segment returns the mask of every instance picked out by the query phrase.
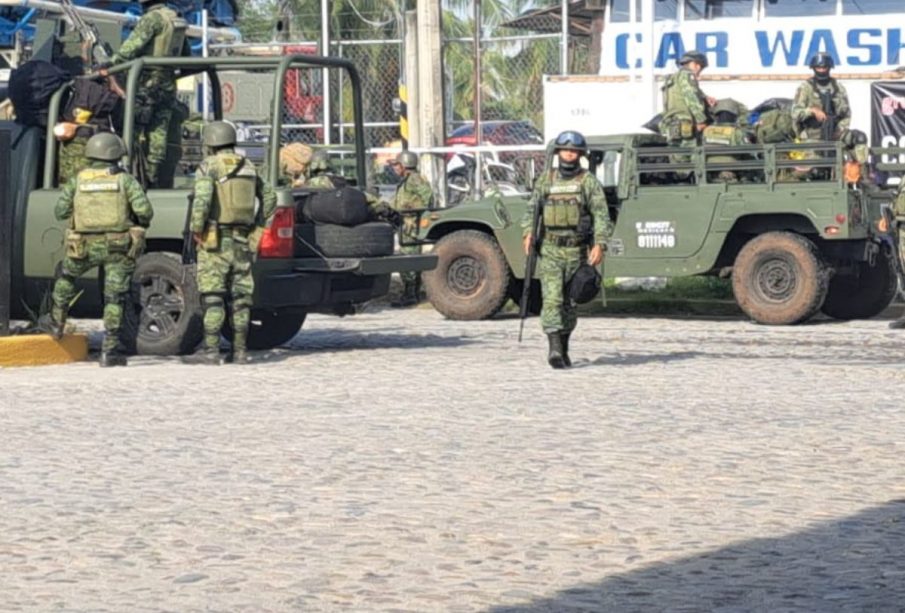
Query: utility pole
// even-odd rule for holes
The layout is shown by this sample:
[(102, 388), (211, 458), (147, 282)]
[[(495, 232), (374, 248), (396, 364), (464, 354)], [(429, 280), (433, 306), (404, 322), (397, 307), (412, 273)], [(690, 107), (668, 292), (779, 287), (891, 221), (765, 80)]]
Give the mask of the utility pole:
[[(417, 3), (418, 43), (418, 67), (419, 109), (410, 109), (410, 115), (417, 111), (420, 117), (421, 137), (421, 145), (426, 148), (442, 146), (445, 142), (443, 96), (443, 82), (441, 36), (440, 0), (424, 0)], [(430, 164), (421, 164), (421, 170), (428, 180), (437, 188), (441, 202), (445, 203), (446, 185), (445, 156), (430, 156)]]
[(400, 113), (400, 130), (403, 143), (403, 149), (407, 149), (410, 145), (416, 148), (422, 147), (422, 134), (419, 111), (420, 105), (418, 63), (418, 40), (417, 15), (415, 10), (405, 11), (404, 19), (403, 70), (403, 78), (400, 87), (399, 96), (401, 104)]

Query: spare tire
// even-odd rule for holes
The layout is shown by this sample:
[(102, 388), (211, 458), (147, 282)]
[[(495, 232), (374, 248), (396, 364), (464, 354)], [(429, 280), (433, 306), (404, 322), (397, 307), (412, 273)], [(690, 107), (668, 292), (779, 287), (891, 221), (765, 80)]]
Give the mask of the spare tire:
[(305, 224), (296, 226), (296, 236), (300, 246), (299, 255), (303, 257), (375, 257), (392, 255), (395, 247), (395, 232), (392, 225), (384, 222), (370, 222), (351, 227), (328, 224)]

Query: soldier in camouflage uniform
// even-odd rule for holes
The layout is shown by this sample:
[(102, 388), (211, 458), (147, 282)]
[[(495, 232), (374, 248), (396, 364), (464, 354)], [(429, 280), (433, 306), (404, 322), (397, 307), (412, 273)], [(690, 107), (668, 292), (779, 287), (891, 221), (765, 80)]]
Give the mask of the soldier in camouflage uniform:
[[(148, 67), (141, 74), (140, 86), (136, 92), (136, 122), (141, 126), (146, 139), (147, 153), (146, 173), (149, 185), (154, 186), (158, 181), (158, 171), (167, 155), (167, 136), (171, 122), (178, 111), (174, 69), (162, 67)], [(183, 55), (186, 42), (185, 37), (187, 23), (161, 0), (141, 0), (146, 11), (134, 28), (130, 35), (111, 59), (112, 65), (142, 57), (177, 57)]]
[[(898, 193), (893, 209), (895, 219), (894, 236), (893, 240), (897, 240), (898, 250), (898, 260), (896, 264), (899, 274), (899, 280), (905, 278), (905, 180), (900, 185)], [(889, 324), (889, 327), (893, 329), (905, 329), (905, 313), (899, 319)], [(905, 291), (905, 286), (900, 286), (901, 291)]]
[(102, 133), (89, 138), (85, 152), (91, 164), (64, 186), (55, 210), (57, 220), (70, 220), (61, 275), (54, 284), (51, 319), (54, 336), (61, 338), (70, 304), (76, 294), (75, 279), (95, 267), (104, 266), (104, 307), (103, 320), (106, 333), (102, 345), (100, 366), (126, 366), (127, 360), (121, 349), (119, 336), (122, 324), (124, 305), (137, 259), (144, 247), (144, 232), (153, 217), (152, 207), (138, 181), (118, 166), (117, 162), (126, 153), (124, 145), (117, 135)]
[[(236, 130), (227, 122), (212, 122), (203, 130), (203, 145), (213, 153), (201, 163), (197, 172), (191, 214), (191, 231), (198, 247), (196, 276), (204, 310), (204, 346), (196, 355), (187, 357), (185, 362), (217, 365), (222, 363), (219, 353), (220, 331), (225, 321), (228, 297), (232, 314), (233, 341), (230, 359), (234, 363), (247, 363), (247, 338), (254, 287), (251, 269), (259, 235), (276, 210), (277, 198), (272, 188), (258, 173), (253, 163), (234, 151)], [(260, 212), (256, 208), (256, 198), (261, 204)]]
[[(702, 144), (706, 147), (726, 147), (743, 145), (751, 142), (747, 131), (739, 127), (738, 121), (743, 109), (739, 103), (732, 99), (722, 99), (717, 101), (713, 108), (714, 122), (702, 131)], [(739, 178), (736, 172), (729, 170), (723, 170), (715, 173), (716, 177), (708, 177), (708, 180), (715, 180), (728, 183), (737, 183)], [(729, 155), (708, 155), (707, 160), (711, 163), (718, 163), (738, 161), (740, 157)]]
[[(392, 206), (398, 212), (429, 208), (433, 201), (433, 192), (430, 184), (417, 170), (418, 156), (410, 151), (402, 151), (391, 164), (395, 173), (402, 177), (402, 181), (398, 184)], [(410, 306), (418, 303), (420, 299), (421, 278), (418, 272), (404, 272), (400, 274), (403, 282), (403, 293), (400, 300), (394, 302), (392, 306), (403, 307)], [(417, 235), (416, 218), (412, 216), (405, 216), (401, 235), (406, 238), (415, 238)], [(422, 248), (418, 245), (400, 247), (403, 254), (420, 254)]]
[(699, 144), (698, 138), (709, 122), (708, 109), (716, 100), (706, 96), (700, 88), (698, 81), (700, 74), (709, 65), (705, 54), (693, 50), (684, 54), (679, 61), (679, 70), (668, 77), (662, 88), (664, 105), (659, 130), (667, 139), (670, 145), (689, 147)]
[(523, 222), (524, 249), (528, 255), (534, 243), (532, 224), (537, 206), (542, 207), (541, 218), (542, 225), (538, 269), (542, 290), (541, 325), (549, 341), (548, 362), (554, 368), (564, 368), (572, 365), (568, 353), (570, 336), (577, 323), (576, 307), (565, 294), (567, 284), (584, 260), (596, 268), (603, 260), (607, 240), (613, 231), (602, 186), (594, 176), (580, 166), (580, 158), (587, 153), (585, 138), (579, 132), (565, 131), (556, 138), (554, 149), (558, 155), (558, 167), (551, 169), (538, 178)]
[(835, 61), (829, 54), (822, 52), (815, 54), (810, 60), (809, 65), (815, 75), (800, 85), (794, 99), (791, 112), (793, 118), (800, 130), (800, 139), (804, 142), (830, 141), (839, 139), (851, 122), (851, 109), (845, 88), (829, 75)]
[(332, 189), (336, 186), (333, 177), (334, 174), (330, 166), (328, 154), (324, 151), (316, 151), (312, 156), (311, 160), (308, 166), (308, 178), (305, 184), (307, 187), (318, 188)]

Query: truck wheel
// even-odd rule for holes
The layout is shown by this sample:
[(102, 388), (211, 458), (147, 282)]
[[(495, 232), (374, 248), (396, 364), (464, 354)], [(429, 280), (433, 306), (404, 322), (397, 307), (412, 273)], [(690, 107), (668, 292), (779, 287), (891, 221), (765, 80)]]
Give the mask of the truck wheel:
[[(276, 348), (286, 343), (295, 337), (304, 323), (307, 313), (303, 312), (292, 312), (268, 311), (252, 309), (247, 344), (249, 350), (264, 350)], [(232, 343), (233, 331), (228, 318), (222, 330), (224, 336)]]
[(811, 317), (820, 308), (827, 293), (828, 277), (826, 268), (815, 245), (805, 237), (787, 232), (769, 232), (752, 239), (742, 248), (735, 261), (732, 276), (733, 291), (738, 305), (750, 317), (759, 323), (775, 325), (788, 325), (802, 322)]
[(437, 311), (451, 320), (476, 320), (489, 318), (498, 312), (508, 298), (508, 290), (510, 282), (510, 271), (505, 256), (494, 238), (482, 232), (474, 230), (460, 230), (439, 239), (432, 252), (439, 258), (436, 269), (423, 273), (422, 277), (428, 299)]
[(143, 355), (176, 355), (193, 351), (202, 338), (202, 315), (194, 274), (181, 263), (180, 257), (171, 253), (157, 252), (143, 255), (137, 262), (128, 304), (124, 310), (123, 341), (127, 351)]
[(830, 281), (827, 295), (821, 310), (825, 314), (833, 318), (844, 320), (870, 318), (882, 312), (891, 302), (897, 292), (897, 282), (894, 258), (888, 249), (883, 247), (878, 255), (875, 265), (871, 268), (867, 262), (858, 262), (858, 270), (856, 274), (834, 276)]
[(305, 224), (296, 226), (297, 235), (304, 256), (315, 257), (322, 255), (328, 257), (375, 257), (392, 255), (395, 247), (395, 232), (392, 225), (382, 222), (371, 222), (353, 226), (347, 226), (328, 224)]

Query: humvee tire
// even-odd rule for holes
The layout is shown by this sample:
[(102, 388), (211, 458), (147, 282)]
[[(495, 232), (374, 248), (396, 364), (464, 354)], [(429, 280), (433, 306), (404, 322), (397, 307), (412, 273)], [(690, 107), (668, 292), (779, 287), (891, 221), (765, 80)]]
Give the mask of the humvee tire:
[(172, 355), (189, 353), (195, 349), (203, 335), (200, 301), (194, 274), (184, 267), (178, 255), (164, 252), (146, 253), (138, 259), (133, 277), (131, 290), (124, 309), (123, 332), (123, 342), (128, 352), (143, 355)]
[(828, 288), (828, 274), (817, 248), (811, 241), (800, 235), (788, 232), (769, 232), (756, 237), (744, 245), (735, 260), (732, 275), (732, 287), (738, 306), (750, 317), (759, 323), (775, 325), (788, 325), (803, 322), (815, 314), (823, 304)]
[[(298, 333), (306, 318), (307, 313), (296, 311), (268, 311), (257, 309), (252, 309), (247, 341), (247, 348), (251, 350), (264, 350), (276, 348), (293, 339)], [(232, 343), (233, 331), (228, 318), (222, 330), (224, 336)]]
[(422, 278), (428, 299), (438, 312), (452, 320), (476, 320), (489, 318), (497, 313), (509, 297), (510, 271), (506, 258), (493, 236), (474, 230), (459, 230), (446, 235), (437, 242), (432, 253), (439, 257), (438, 265), (434, 270), (423, 273)]
[(897, 292), (897, 280), (894, 257), (888, 248), (883, 247), (879, 253), (875, 264), (872, 268), (867, 262), (858, 262), (858, 274), (834, 276), (829, 283), (828, 293), (821, 309), (823, 313), (833, 318), (844, 320), (869, 318), (879, 314), (890, 304)]

